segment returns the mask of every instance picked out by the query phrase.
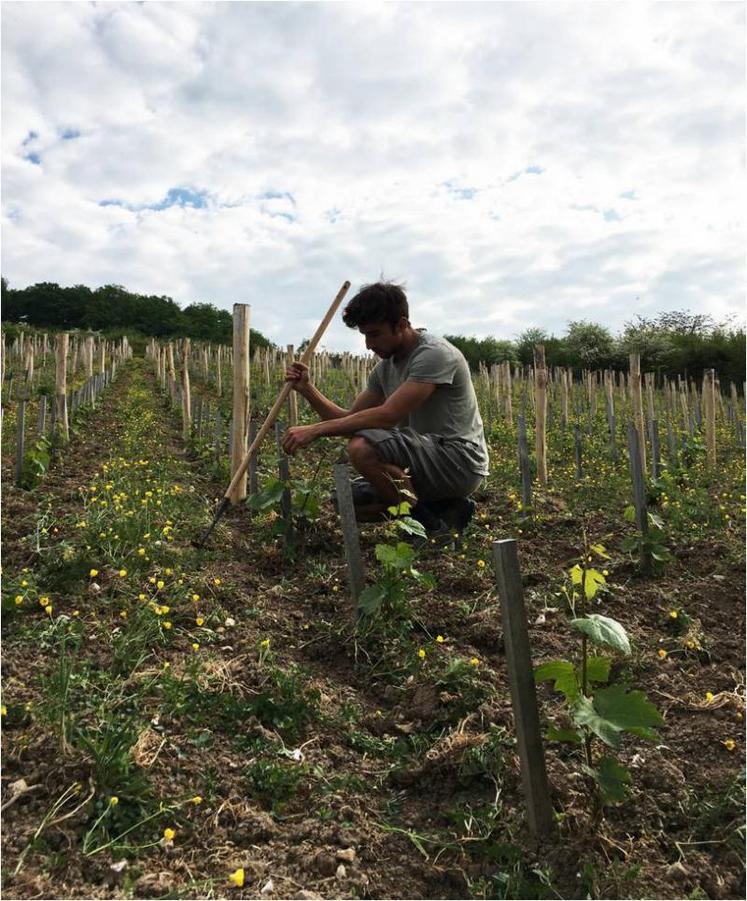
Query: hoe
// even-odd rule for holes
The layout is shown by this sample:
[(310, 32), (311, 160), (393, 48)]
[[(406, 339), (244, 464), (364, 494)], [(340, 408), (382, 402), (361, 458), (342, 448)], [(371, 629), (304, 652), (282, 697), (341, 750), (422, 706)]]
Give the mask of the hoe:
[[(286, 381), (267, 417), (232, 478), (217, 509), (211, 524), (200, 540), (191, 542), (195, 548), (203, 548), (206, 542), (216, 525), (231, 503), (231, 495), (246, 471), (252, 458), (273, 425), (292, 389), (292, 383)], [(308, 365), (317, 345), (350, 287), (350, 281), (345, 281), (340, 289), (302, 356), (300, 362)]]

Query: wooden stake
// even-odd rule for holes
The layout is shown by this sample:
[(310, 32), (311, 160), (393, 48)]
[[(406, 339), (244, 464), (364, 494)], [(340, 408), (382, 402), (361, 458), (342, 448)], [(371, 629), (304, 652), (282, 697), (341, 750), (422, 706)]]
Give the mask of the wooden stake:
[(56, 335), (56, 384), (55, 388), (56, 398), (56, 425), (60, 432), (62, 441), (65, 444), (69, 442), (69, 427), (67, 401), (67, 364), (69, 341), (69, 336), (67, 331)]
[[(240, 467), (247, 450), (247, 428), (250, 406), (250, 384), (249, 355), (251, 306), (246, 304), (233, 304), (233, 396), (232, 419), (231, 473), (232, 477)], [(229, 497), (232, 505), (236, 505), (247, 497), (246, 470), (237, 482)]]
[(641, 378), (640, 355), (634, 352), (630, 357), (630, 395), (633, 421), (638, 435), (642, 469), (646, 473), (646, 452), (644, 436), (644, 425)]
[(537, 465), (537, 474), (540, 485), (545, 488), (548, 481), (546, 451), (547, 384), (547, 372), (545, 360), (545, 350), (543, 345), (534, 345), (535, 405), (535, 442)]
[(493, 553), (496, 570), (496, 580), (500, 604), (507, 665), (523, 787), (529, 828), (534, 836), (543, 837), (552, 831), (554, 820), (549, 791), (539, 717), (526, 614), (517, 551), (517, 542), (512, 539), (493, 541)]
[(705, 410), (705, 423), (707, 454), (707, 458), (709, 467), (716, 467), (716, 402), (715, 369), (709, 369), (704, 372), (703, 389), (703, 399)]
[[(645, 493), (644, 469), (640, 451), (640, 443), (638, 433), (633, 423), (629, 423), (628, 430), (629, 463), (633, 492), (633, 499), (635, 511), (636, 525), (643, 539), (648, 535), (648, 516)], [(648, 576), (652, 570), (652, 559), (644, 544), (641, 548), (641, 571)]]
[(189, 368), (190, 344), (190, 340), (188, 337), (183, 339), (182, 348), (181, 383), (182, 417), (182, 437), (185, 442), (189, 441), (191, 434), (191, 398)]

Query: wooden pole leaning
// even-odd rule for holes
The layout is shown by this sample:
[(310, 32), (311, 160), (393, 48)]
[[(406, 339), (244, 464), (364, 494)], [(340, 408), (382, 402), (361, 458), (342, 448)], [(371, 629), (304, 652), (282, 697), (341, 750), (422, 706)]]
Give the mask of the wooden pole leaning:
[[(230, 504), (230, 496), (249, 467), (250, 461), (273, 426), (276, 419), (284, 405), (292, 388), (292, 382), (285, 382), (263, 424), (249, 448), (241, 464), (234, 474), (214, 516), (213, 521), (201, 540), (195, 543), (197, 547), (202, 547), (217, 523)], [(341, 287), (305, 351), (300, 362), (307, 365), (323, 335), (350, 287), (350, 282), (346, 280)]]

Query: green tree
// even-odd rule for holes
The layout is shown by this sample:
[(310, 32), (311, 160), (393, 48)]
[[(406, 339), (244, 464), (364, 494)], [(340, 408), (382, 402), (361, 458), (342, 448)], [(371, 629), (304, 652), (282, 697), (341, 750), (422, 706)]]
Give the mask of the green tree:
[(567, 332), (562, 341), (571, 359), (571, 365), (589, 369), (604, 368), (611, 364), (614, 350), (614, 338), (607, 328), (601, 325), (587, 321), (571, 321), (568, 326)]

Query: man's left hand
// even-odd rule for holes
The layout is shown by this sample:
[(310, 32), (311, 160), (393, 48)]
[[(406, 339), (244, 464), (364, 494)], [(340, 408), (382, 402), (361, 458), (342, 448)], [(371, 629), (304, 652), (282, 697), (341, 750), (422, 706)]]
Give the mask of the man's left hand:
[(315, 425), (312, 425), (292, 427), (287, 430), (282, 439), (282, 445), (284, 452), (290, 455), (294, 454), (297, 450), (306, 446), (319, 437)]

